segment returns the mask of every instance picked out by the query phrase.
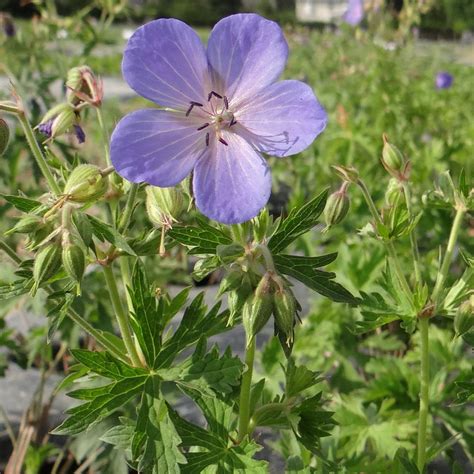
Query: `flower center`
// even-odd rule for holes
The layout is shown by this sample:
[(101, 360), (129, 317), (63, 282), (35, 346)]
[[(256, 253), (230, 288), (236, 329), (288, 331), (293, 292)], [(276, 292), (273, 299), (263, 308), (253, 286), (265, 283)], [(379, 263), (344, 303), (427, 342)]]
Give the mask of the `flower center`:
[(212, 90), (208, 95), (208, 100), (206, 105), (192, 100), (188, 109), (185, 114), (188, 118), (193, 110), (193, 109), (198, 108), (201, 113), (198, 115), (202, 116), (202, 112), (209, 116), (208, 121), (202, 124), (197, 130), (203, 130), (207, 128), (205, 138), (206, 146), (209, 146), (212, 131), (214, 131), (216, 140), (228, 147), (228, 144), (221, 135), (221, 131), (224, 129), (228, 129), (237, 123), (233, 113), (229, 108), (229, 103), (227, 97)]

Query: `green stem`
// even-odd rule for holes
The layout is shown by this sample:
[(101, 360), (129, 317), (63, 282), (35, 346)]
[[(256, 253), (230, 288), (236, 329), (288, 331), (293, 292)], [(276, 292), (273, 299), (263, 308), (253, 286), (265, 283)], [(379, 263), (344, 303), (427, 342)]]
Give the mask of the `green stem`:
[(272, 255), (269, 249), (266, 245), (262, 244), (259, 244), (258, 246), (264, 258), (266, 267), (268, 271), (276, 272), (275, 268)]
[(111, 166), (112, 165), (110, 157), (109, 142), (109, 137), (107, 129), (104, 120), (101, 108), (99, 107), (95, 107), (96, 112), (103, 139), (105, 157), (107, 165), (107, 166)]
[(128, 227), (130, 223), (131, 216), (133, 212), (139, 185), (135, 183), (132, 183), (129, 190), (126, 203), (122, 214), (117, 227), (118, 232), (121, 233), (125, 232)]
[(444, 258), (440, 269), (438, 273), (437, 278), (431, 299), (436, 307), (442, 289), (448, 273), (457, 239), (461, 226), (464, 215), (466, 212), (465, 206), (459, 204), (456, 209), (456, 213), (451, 230)]
[(130, 358), (135, 366), (141, 366), (141, 362), (137, 352), (135, 346), (128, 320), (127, 314), (122, 304), (113, 272), (111, 266), (104, 266), (103, 268), (104, 274), (108, 288), (110, 297), (116, 317), (123, 340)]
[[(421, 276), (420, 263), (420, 259), (415, 228), (410, 233), (410, 240), (413, 257), (414, 263), (415, 279), (416, 285), (421, 285), (422, 281)], [(407, 182), (403, 182), (403, 187), (408, 213), (411, 221), (414, 217), (413, 210), (411, 202), (411, 195), (410, 188)]]
[(57, 196), (61, 194), (61, 190), (57, 182), (53, 176), (45, 159), (42, 152), (40, 147), (36, 139), (32, 128), (24, 112), (22, 112), (17, 114), (19, 120), (22, 126), (29, 145), (32, 152), (40, 169), (48, 184), (50, 190)]
[(252, 337), (251, 342), (246, 346), (245, 359), (246, 371), (243, 373), (242, 378), (240, 396), (239, 419), (239, 441), (242, 441), (243, 439), (248, 433), (250, 417), (250, 394), (252, 378), (256, 344), (256, 338)]
[(428, 318), (419, 318), (419, 328), (421, 341), (420, 346), (421, 355), (420, 376), (420, 392), (419, 415), (417, 454), (417, 465), (420, 472), (422, 472), (426, 461), (426, 437), (429, 402), (429, 322)]
[(3, 250), (12, 261), (17, 264), (21, 264), (22, 260), (16, 253), (7, 243), (2, 240), (4, 239), (0, 239), (0, 249)]
[[(410, 302), (412, 299), (412, 293), (402, 269), (394, 246), (392, 242), (384, 239), (381, 239), (391, 260), (399, 281)], [(378, 225), (384, 225), (373, 200), (364, 182), (360, 178), (357, 182), (368, 205), (370, 211), (374, 219)]]

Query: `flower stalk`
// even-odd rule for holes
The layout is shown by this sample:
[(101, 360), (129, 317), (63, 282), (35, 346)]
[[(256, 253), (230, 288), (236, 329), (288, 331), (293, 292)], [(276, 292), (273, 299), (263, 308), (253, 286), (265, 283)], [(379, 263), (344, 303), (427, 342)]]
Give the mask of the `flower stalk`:
[(249, 431), (250, 413), (250, 394), (256, 345), (256, 337), (252, 337), (246, 346), (245, 355), (245, 361), (246, 369), (242, 376), (239, 407), (239, 412), (238, 437), (239, 441), (242, 441)]
[[(413, 258), (414, 263), (415, 279), (416, 284), (419, 286), (422, 282), (420, 267), (420, 259), (415, 229), (412, 229), (409, 235), (410, 236), (410, 240)], [(402, 184), (405, 197), (405, 199), (410, 220), (413, 220), (414, 216), (411, 201), (411, 194), (409, 184), (404, 180)]]
[[(417, 452), (417, 466), (421, 473), (426, 463), (426, 442), (427, 424), (429, 409), (429, 383), (430, 379), (429, 352), (429, 318), (420, 316), (419, 321), (421, 361), (420, 370), (420, 397)], [(463, 204), (458, 202), (456, 208), (456, 214), (451, 229), (446, 251), (438, 274), (431, 298), (435, 311), (440, 301), (440, 297), (452, 260), (454, 250), (466, 208)]]
[(121, 301), (114, 275), (111, 266), (107, 265), (103, 267), (104, 274), (113, 308), (119, 327), (120, 332), (129, 356), (133, 364), (138, 367), (142, 365), (136, 349), (126, 312)]
[[(402, 269), (394, 246), (391, 241), (383, 240), (384, 245), (391, 260), (398, 278), (403, 290), (410, 301), (412, 300), (412, 292)], [(359, 178), (356, 182), (360, 188), (367, 203), (370, 211), (377, 225), (383, 226), (383, 222), (380, 216), (373, 200), (363, 180)]]

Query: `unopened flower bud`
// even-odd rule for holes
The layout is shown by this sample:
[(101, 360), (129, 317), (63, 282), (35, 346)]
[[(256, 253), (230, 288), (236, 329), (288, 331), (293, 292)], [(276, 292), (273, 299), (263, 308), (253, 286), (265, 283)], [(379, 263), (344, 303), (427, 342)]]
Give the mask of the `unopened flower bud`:
[(0, 157), (3, 155), (7, 148), (9, 140), (9, 129), (8, 125), (4, 119), (0, 118)]
[(107, 180), (103, 175), (101, 171), (97, 166), (89, 164), (83, 164), (76, 167), (69, 176), (64, 189), (64, 194), (68, 196), (68, 200), (71, 201), (81, 203), (90, 201), (94, 201), (102, 197), (106, 193), (108, 186)]
[(408, 179), (408, 175), (410, 170), (410, 162), (406, 160), (400, 150), (394, 145), (389, 142), (387, 137), (384, 133), (383, 138), (384, 144), (382, 152), (382, 157), (381, 161), (384, 167), (389, 174), (395, 178), (399, 180), (404, 180)]
[(32, 295), (34, 295), (41, 284), (47, 281), (56, 274), (60, 267), (61, 263), (61, 246), (57, 243), (50, 243), (37, 253), (34, 263), (33, 272), (34, 284), (32, 290)]
[(289, 345), (293, 340), (293, 330), (295, 322), (296, 311), (297, 307), (295, 298), (292, 292), (288, 286), (285, 284), (280, 288), (278, 288), (274, 294), (273, 302), (274, 304), (274, 316), (276, 325), (279, 331), (286, 336), (286, 344)]
[(347, 192), (348, 182), (344, 182), (339, 190), (333, 193), (328, 197), (324, 211), (324, 216), (327, 227), (328, 228), (339, 223), (344, 219), (348, 212), (350, 205), (350, 201)]
[(223, 278), (220, 284), (218, 292), (218, 296), (220, 296), (227, 292), (232, 291), (239, 288), (242, 283), (244, 276), (242, 271), (236, 270), (232, 270)]
[(333, 165), (332, 167), (335, 171), (338, 176), (345, 181), (356, 184), (358, 182), (359, 176), (357, 169), (353, 167), (339, 166), (337, 166)]
[(67, 75), (66, 86), (68, 90), (67, 94), (68, 102), (74, 105), (84, 102), (88, 103), (96, 107), (100, 107), (103, 97), (103, 88), (101, 80), (96, 77), (90, 67), (86, 66), (81, 66), (79, 67), (75, 67), (69, 70)]
[(79, 245), (68, 242), (63, 246), (62, 255), (62, 262), (65, 270), (69, 277), (78, 283), (78, 295), (80, 292), (80, 283), (82, 280), (84, 274), (86, 263), (85, 257), (84, 253), (82, 249)]
[(385, 195), (385, 201), (388, 206), (396, 206), (400, 201), (401, 196), (403, 192), (403, 188), (400, 185), (398, 180), (394, 178), (391, 178)]
[(146, 189), (146, 206), (148, 217), (153, 224), (158, 227), (170, 227), (172, 222), (176, 222), (185, 208), (183, 192), (178, 188), (174, 187), (160, 188), (161, 187), (148, 186)]
[(42, 219), (37, 216), (29, 215), (23, 217), (10, 229), (5, 234), (20, 233), (24, 233), (26, 234), (35, 231), (42, 225)]
[(455, 316), (454, 321), (454, 325), (455, 331), (457, 336), (461, 336), (465, 334), (469, 331), (474, 327), (474, 296), (471, 296), (468, 300), (464, 301), (459, 307)]
[[(273, 311), (273, 294), (275, 289), (273, 279), (271, 272), (267, 272), (261, 279), (256, 288), (252, 296), (245, 303), (242, 314), (242, 318), (246, 333), (250, 339), (255, 336), (256, 336), (265, 325), (269, 319)], [(250, 340), (247, 341), (249, 344)]]
[(38, 131), (48, 138), (55, 138), (69, 131), (77, 121), (76, 113), (73, 107), (68, 104), (59, 104), (47, 112), (38, 126)]

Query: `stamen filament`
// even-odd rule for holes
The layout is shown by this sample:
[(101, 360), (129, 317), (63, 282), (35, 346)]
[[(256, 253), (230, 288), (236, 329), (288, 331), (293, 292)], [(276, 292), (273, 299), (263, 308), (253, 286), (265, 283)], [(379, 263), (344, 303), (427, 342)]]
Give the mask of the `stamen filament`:
[(199, 131), (204, 129), (210, 125), (209, 123), (206, 123), (204, 124), (198, 128), (196, 129)]
[(208, 133), (210, 132), (206, 133), (206, 146), (209, 146), (210, 134)]
[(220, 142), (226, 146), (228, 146), (228, 143), (221, 137), (219, 137), (219, 142)]

